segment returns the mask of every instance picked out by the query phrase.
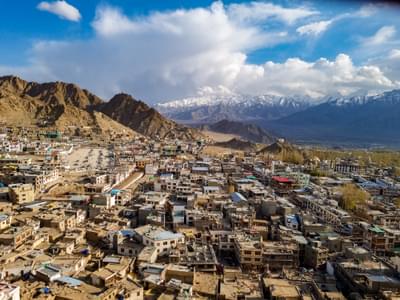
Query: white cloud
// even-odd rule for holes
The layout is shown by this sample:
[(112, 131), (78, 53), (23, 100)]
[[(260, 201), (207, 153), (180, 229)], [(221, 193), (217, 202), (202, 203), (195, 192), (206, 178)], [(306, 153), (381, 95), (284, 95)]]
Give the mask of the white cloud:
[(86, 41), (56, 42), (43, 41), (36, 44), (32, 51), (32, 69), (40, 65), (43, 72), (47, 70), (50, 79), (74, 81), (106, 97), (120, 91), (129, 92), (138, 97), (153, 100), (158, 100), (188, 95), (202, 86), (231, 85), (240, 72), (257, 73), (258, 66), (250, 66), (246, 64), (246, 52), (263, 47), (268, 47), (287, 39), (286, 32), (264, 32), (255, 26), (239, 25), (229, 17), (225, 8), (218, 1), (210, 7), (151, 14), (147, 17), (129, 18), (113, 7), (102, 6), (97, 10), (96, 17), (92, 24), (96, 34), (93, 39)]
[(327, 21), (323, 21), (315, 22), (305, 25), (299, 27), (296, 31), (301, 35), (311, 35), (316, 36), (322, 33), (327, 30), (330, 25), (331, 25), (333, 21), (331, 20), (325, 20)]
[(389, 58), (392, 59), (399, 59), (400, 61), (400, 50), (398, 49), (392, 49), (389, 54)]
[(395, 87), (395, 83), (384, 75), (382, 71), (376, 66), (371, 65), (361, 66), (355, 66), (349, 56), (344, 54), (339, 54), (334, 61), (332, 61), (322, 58), (314, 62), (307, 62), (297, 58), (290, 58), (283, 63), (267, 62), (263, 65), (263, 75), (256, 80), (246, 81), (244, 77), (238, 80), (238, 88), (248, 93), (260, 94), (268, 92), (280, 95), (304, 94), (316, 98), (339, 93), (343, 95), (347, 95), (357, 93), (363, 93), (370, 90), (383, 90)]
[(389, 78), (393, 78), (394, 81), (397, 86), (397, 88), (400, 88), (400, 49), (393, 49), (370, 61), (370, 63), (375, 65), (379, 67), (382, 72), (384, 72)]
[(369, 3), (362, 6), (361, 7), (356, 14), (357, 16), (362, 17), (369, 17), (377, 13), (378, 9), (377, 5), (376, 5), (372, 3)]
[(63, 19), (76, 22), (80, 20), (81, 19), (81, 15), (78, 9), (66, 2), (66, 1), (61, 0), (59, 1), (50, 2), (44, 1), (39, 3), (37, 7), (40, 10), (49, 12), (54, 14)]
[(104, 35), (112, 35), (121, 33), (125, 33), (135, 31), (136, 27), (134, 22), (124, 15), (122, 13), (120, 10), (114, 7), (104, 6), (106, 7), (101, 7), (96, 10), (96, 15), (94, 20), (92, 24), (97, 33)]
[(368, 38), (363, 39), (363, 44), (367, 46), (376, 46), (384, 44), (388, 42), (395, 36), (396, 32), (396, 28), (393, 26), (383, 26), (372, 36)]
[(376, 5), (370, 4), (362, 5), (361, 8), (354, 12), (350, 13), (348, 12), (339, 14), (328, 20), (317, 21), (307, 24), (300, 26), (296, 30), (300, 35), (317, 37), (323, 33), (327, 30), (335, 23), (343, 20), (355, 18), (366, 18), (371, 16), (377, 13), (377, 9)]
[[(287, 41), (288, 37), (286, 30), (274, 31), (267, 31), (253, 21), (261, 18), (260, 12), (253, 11), (252, 22), (244, 22), (243, 15), (251, 15), (247, 10), (257, 4), (243, 4), (243, 8), (235, 4), (236, 9), (217, 2), (207, 8), (184, 9), (162, 13), (158, 12), (139, 18), (130, 18), (116, 8), (105, 6), (99, 7), (92, 25), (96, 35), (91, 40), (65, 41), (43, 41), (35, 44), (31, 52), (30, 65), (20, 68), (0, 68), (1, 73), (14, 73), (33, 80), (62, 80), (77, 83), (106, 98), (117, 92), (123, 91), (151, 102), (194, 95), (199, 89), (205, 92), (210, 89), (224, 93), (228, 91), (250, 94), (259, 94), (272, 93), (284, 95), (305, 94), (317, 97), (339, 92), (346, 94), (367, 91), (371, 89), (382, 90), (394, 87), (396, 83), (385, 75), (379, 67), (374, 64), (362, 66), (355, 66), (349, 56), (342, 54), (332, 61), (325, 59), (309, 62), (294, 57), (282, 63), (268, 62), (264, 64), (248, 64), (247, 55), (250, 51), (268, 47)], [(280, 22), (293, 22), (302, 15), (297, 12), (297, 17), (279, 14)], [(247, 12), (240, 17), (237, 12), (240, 8)], [(278, 18), (278, 14), (274, 13), (274, 18)]]
[(232, 4), (228, 6), (228, 13), (230, 17), (237, 21), (242, 22), (258, 22), (273, 18), (283, 21), (288, 24), (291, 24), (301, 19), (314, 15), (318, 14), (318, 12), (312, 9), (305, 7), (288, 8), (273, 4), (274, 3), (256, 2), (252, 2), (245, 4)]

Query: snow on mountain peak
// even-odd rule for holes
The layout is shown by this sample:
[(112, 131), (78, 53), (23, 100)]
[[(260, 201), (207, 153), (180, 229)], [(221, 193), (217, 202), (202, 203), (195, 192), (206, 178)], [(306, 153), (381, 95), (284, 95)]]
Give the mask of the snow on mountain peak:
[(157, 104), (157, 108), (161, 110), (166, 109), (193, 108), (205, 106), (211, 107), (223, 105), (224, 106), (240, 105), (245, 107), (257, 105), (270, 106), (297, 106), (308, 103), (310, 102), (310, 98), (301, 96), (285, 97), (273, 95), (259, 95), (255, 96), (251, 95), (239, 94), (228, 91), (222, 92), (218, 92), (212, 91), (211, 93), (207, 93), (205, 89), (198, 96), (185, 98), (178, 100), (169, 101), (164, 103)]
[(361, 95), (351, 96), (345, 97), (329, 98), (327, 102), (333, 105), (339, 106), (358, 105), (362, 105), (373, 102), (381, 101), (381, 102), (385, 101), (398, 102), (400, 103), (400, 90), (395, 90), (391, 91), (387, 91), (382, 93), (375, 93), (373, 92), (365, 95)]

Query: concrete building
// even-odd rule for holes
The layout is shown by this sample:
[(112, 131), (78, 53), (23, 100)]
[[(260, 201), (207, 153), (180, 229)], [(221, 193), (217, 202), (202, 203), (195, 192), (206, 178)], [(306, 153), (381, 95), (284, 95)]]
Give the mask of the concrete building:
[(299, 248), (297, 244), (293, 242), (273, 241), (263, 241), (262, 258), (262, 262), (266, 268), (272, 271), (282, 270), (284, 268), (291, 268), (296, 269), (299, 265)]
[(263, 267), (263, 248), (262, 239), (254, 237), (247, 235), (236, 235), (234, 242), (234, 249), (236, 258), (243, 269), (248, 270), (253, 269), (258, 270)]
[(18, 204), (24, 203), (33, 202), (35, 198), (35, 192), (34, 188), (32, 184), (25, 184), (19, 183), (21, 184), (13, 184), (9, 185), (9, 189), (10, 197), (11, 202)]
[(11, 300), (20, 300), (20, 287), (16, 285), (7, 283), (8, 282), (0, 282), (0, 299)]
[(151, 246), (157, 249), (158, 256), (163, 256), (169, 254), (172, 248), (176, 248), (179, 243), (184, 243), (185, 239), (183, 235), (179, 233), (174, 233), (166, 230), (161, 227), (148, 225), (147, 225), (133, 229), (141, 238), (142, 244), (146, 246)]
[(218, 262), (215, 254), (213, 249), (211, 245), (201, 245), (194, 243), (190, 243), (186, 244), (179, 244), (178, 247), (171, 250), (169, 255), (170, 263), (187, 266), (192, 269), (201, 272), (208, 272), (215, 273), (217, 269)]
[(33, 231), (32, 227), (28, 226), (24, 226), (20, 227), (12, 227), (7, 229), (0, 234), (0, 244), (7, 245), (11, 246), (15, 248), (25, 243), (25, 241), (32, 237)]
[(329, 249), (323, 246), (322, 245), (320, 241), (311, 241), (307, 246), (306, 244), (305, 253), (305, 265), (308, 267), (316, 269), (316, 268), (320, 267), (328, 261), (329, 255)]
[(12, 220), (12, 216), (10, 215), (4, 214), (0, 214), (0, 230), (4, 230), (10, 227), (11, 225)]

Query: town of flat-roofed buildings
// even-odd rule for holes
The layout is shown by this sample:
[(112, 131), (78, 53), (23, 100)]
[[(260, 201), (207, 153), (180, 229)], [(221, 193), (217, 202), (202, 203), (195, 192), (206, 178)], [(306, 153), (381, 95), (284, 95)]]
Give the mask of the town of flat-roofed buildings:
[[(316, 160), (300, 163), (285, 162), (270, 154), (239, 152), (208, 154), (204, 150), (210, 141), (159, 140), (149, 139), (139, 136), (132, 139), (116, 138), (112, 141), (96, 141), (61, 133), (39, 136), (32, 133), (29, 139), (20, 137), (5, 129), (0, 138), (0, 296), (7, 299), (274, 299), (398, 299), (400, 295), (400, 212), (397, 201), (400, 194), (400, 180), (383, 168), (365, 165), (350, 159)], [(368, 200), (349, 209), (343, 202), (342, 188), (351, 185), (368, 195)]]

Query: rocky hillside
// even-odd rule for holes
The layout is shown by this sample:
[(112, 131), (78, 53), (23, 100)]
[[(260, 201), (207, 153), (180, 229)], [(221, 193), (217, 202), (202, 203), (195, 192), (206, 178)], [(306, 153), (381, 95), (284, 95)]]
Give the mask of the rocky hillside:
[(191, 139), (200, 136), (197, 130), (185, 127), (165, 118), (152, 108), (126, 94), (115, 95), (108, 103), (88, 91), (80, 88), (76, 85), (60, 82), (42, 83), (28, 82), (13, 76), (0, 77), (0, 123), (12, 126), (36, 126), (54, 128), (63, 131), (71, 131), (85, 129), (99, 134), (122, 133), (133, 135), (137, 132), (150, 137), (175, 137)]
[(111, 118), (128, 127), (146, 136), (152, 137), (167, 138), (196, 139), (202, 137), (198, 130), (186, 127), (164, 117), (158, 111), (141, 101), (135, 99), (130, 95), (121, 93), (116, 95), (107, 102), (103, 102), (95, 106), (96, 110), (100, 111)]
[(270, 144), (274, 142), (276, 138), (273, 134), (269, 133), (265, 130), (256, 125), (234, 121), (227, 120), (225, 119), (213, 124), (207, 125), (202, 125), (200, 128), (204, 130), (227, 134), (233, 134), (238, 136), (242, 139), (250, 141), (257, 143)]
[(260, 153), (279, 154), (285, 151), (297, 151), (297, 149), (291, 144), (287, 142), (283, 141), (276, 141), (276, 142), (269, 145), (263, 148), (259, 151)]
[(259, 150), (257, 153), (270, 156), (270, 155), (276, 158), (286, 162), (294, 163), (298, 164), (303, 162), (305, 158), (305, 153), (301, 149), (294, 145), (286, 141), (279, 139), (274, 143), (267, 146)]
[(234, 138), (228, 141), (214, 143), (213, 146), (232, 149), (237, 150), (248, 152), (251, 152), (256, 151), (257, 147), (254, 143), (248, 141), (244, 141), (236, 138)]
[(91, 107), (100, 104), (102, 100), (86, 90), (80, 89), (77, 85), (58, 82), (40, 84), (33, 82), (28, 82), (13, 76), (0, 77), (0, 122), (7, 125), (14, 126), (35, 126), (55, 128), (61, 130), (68, 130), (72, 131), (84, 128), (100, 134), (107, 134), (113, 132), (124, 132), (128, 134), (135, 135), (134, 131), (116, 122), (100, 112), (92, 111)]

